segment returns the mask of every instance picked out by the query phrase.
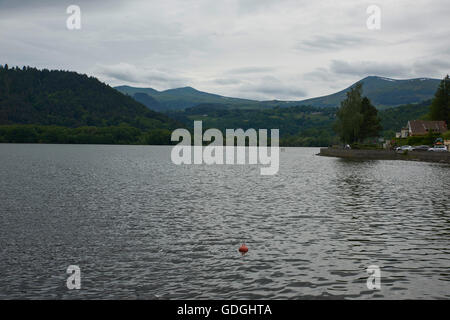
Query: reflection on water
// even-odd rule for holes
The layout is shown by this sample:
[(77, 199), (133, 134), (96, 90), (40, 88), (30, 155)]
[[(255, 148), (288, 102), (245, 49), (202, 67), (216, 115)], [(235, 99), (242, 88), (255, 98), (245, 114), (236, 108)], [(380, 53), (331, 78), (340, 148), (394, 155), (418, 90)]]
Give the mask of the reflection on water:
[[(209, 166), (204, 165), (176, 166), (170, 163), (170, 147), (54, 145), (5, 145), (0, 145), (0, 256), (0, 298), (142, 298), (146, 299), (187, 298), (255, 298), (299, 299), (308, 298), (449, 298), (450, 182), (450, 165), (396, 161), (372, 161), (360, 162), (314, 156), (319, 150), (312, 148), (288, 148), (280, 154), (280, 172), (275, 176), (260, 176), (258, 167), (249, 165)], [(65, 287), (66, 269), (71, 264), (79, 265), (82, 273), (82, 290), (70, 291)], [(381, 266), (382, 291), (368, 290), (366, 268), (370, 265)], [(243, 241), (249, 246), (249, 252), (243, 256), (237, 250)]]

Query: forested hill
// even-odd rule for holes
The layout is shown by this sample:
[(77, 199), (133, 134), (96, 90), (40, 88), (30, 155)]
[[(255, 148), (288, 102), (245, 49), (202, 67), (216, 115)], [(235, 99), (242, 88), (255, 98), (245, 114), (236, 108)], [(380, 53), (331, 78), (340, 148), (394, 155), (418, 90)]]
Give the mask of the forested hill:
[(138, 102), (94, 78), (74, 72), (41, 70), (29, 67), (19, 68), (10, 68), (0, 65), (0, 125), (25, 124), (43, 125), (45, 126), (52, 125), (75, 128), (85, 126), (107, 127), (112, 126), (128, 126), (138, 128), (142, 130), (165, 129), (172, 129), (181, 125), (160, 113), (150, 110)]
[[(244, 109), (230, 108), (221, 104), (202, 104), (180, 111), (166, 112), (170, 117), (184, 123), (186, 127), (192, 127), (195, 120), (202, 120), (204, 128), (217, 128), (223, 131), (227, 128), (241, 128), (245, 130), (252, 128), (276, 128), (280, 130), (280, 144), (284, 146), (327, 146), (331, 144), (339, 143), (333, 129), (336, 118), (337, 108), (324, 108), (308, 106), (298, 106), (282, 108), (278, 107), (267, 109)], [(395, 133), (405, 126), (409, 120), (422, 119), (429, 113), (431, 99), (417, 104), (409, 104), (378, 111), (383, 129), (382, 136), (388, 139), (395, 137)]]
[(346, 98), (346, 93), (352, 88), (358, 84), (363, 84), (363, 94), (368, 97), (375, 106), (379, 109), (384, 109), (401, 105), (420, 103), (421, 101), (432, 99), (440, 83), (439, 79), (422, 78), (402, 80), (393, 79), (375, 76), (368, 76), (345, 89), (336, 93), (330, 95), (304, 100), (300, 104), (321, 107), (339, 107), (341, 101)]
[(323, 108), (339, 108), (340, 102), (346, 98), (346, 93), (357, 84), (363, 84), (363, 94), (369, 98), (374, 105), (379, 109), (384, 109), (401, 105), (419, 103), (425, 100), (432, 99), (440, 83), (439, 79), (420, 78), (416, 79), (398, 80), (375, 76), (369, 76), (362, 79), (343, 90), (326, 96), (318, 97), (300, 101), (281, 101), (277, 100), (267, 101), (260, 101), (227, 97), (200, 91), (190, 87), (179, 88), (162, 91), (158, 91), (151, 88), (141, 88), (126, 86), (114, 87), (119, 91), (130, 96), (155, 111), (168, 112), (190, 108), (201, 104), (205, 105), (220, 104), (233, 109), (266, 109), (276, 107), (289, 107), (301, 105)]
[[(212, 104), (225, 104), (235, 108), (262, 108), (265, 106), (258, 101), (245, 99), (226, 97), (197, 90), (191, 87), (176, 88), (163, 91), (158, 91), (152, 88), (142, 88), (127, 86), (119, 86), (114, 88), (116, 89), (124, 94), (128, 95), (147, 106), (150, 109), (158, 111), (166, 111), (181, 110), (201, 104)], [(268, 103), (268, 108), (277, 105)]]

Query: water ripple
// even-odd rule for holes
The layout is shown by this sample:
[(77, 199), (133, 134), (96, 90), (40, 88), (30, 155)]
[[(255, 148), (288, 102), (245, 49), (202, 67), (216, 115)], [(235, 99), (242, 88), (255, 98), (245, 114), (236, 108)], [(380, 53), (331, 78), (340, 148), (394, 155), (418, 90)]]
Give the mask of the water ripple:
[[(279, 175), (261, 177), (257, 166), (176, 166), (170, 163), (170, 147), (53, 145), (23, 145), (1, 144), (0, 149), (0, 256), (0, 298), (60, 299), (87, 298), (150, 299), (298, 299), (450, 298), (450, 262), (450, 165), (396, 161), (369, 161), (361, 162), (314, 156), (318, 150), (313, 148), (288, 148), (281, 154)], [(66, 287), (66, 267), (71, 264), (80, 265), (82, 272), (82, 290), (69, 292)], [(368, 291), (366, 267), (377, 264), (382, 269), (382, 291)], [(245, 241), (251, 250), (246, 256), (240, 255), (236, 249)]]

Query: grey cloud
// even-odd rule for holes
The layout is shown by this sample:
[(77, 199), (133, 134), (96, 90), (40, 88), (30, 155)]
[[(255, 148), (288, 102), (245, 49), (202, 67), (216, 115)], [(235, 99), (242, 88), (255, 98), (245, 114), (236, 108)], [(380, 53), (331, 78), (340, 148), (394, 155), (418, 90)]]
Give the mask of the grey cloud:
[(297, 87), (291, 83), (284, 83), (278, 79), (274, 77), (263, 77), (259, 82), (253, 83), (247, 83), (239, 87), (238, 89), (242, 96), (249, 97), (254, 96), (261, 100), (284, 99), (289, 100), (293, 100), (305, 97), (308, 93), (303, 89)]
[[(367, 61), (361, 61), (349, 62), (338, 60), (332, 60), (329, 71), (334, 74), (357, 76), (364, 77), (364, 76), (373, 75), (398, 78), (429, 77), (442, 77), (444, 73), (448, 73), (450, 69), (450, 60), (448, 56), (446, 58), (418, 59), (414, 62), (410, 63), (396, 63)], [(319, 74), (321, 71), (315, 70)]]
[(182, 86), (189, 84), (190, 80), (188, 77), (180, 76), (174, 76), (172, 72), (163, 70), (159, 70), (143, 68), (138, 68), (133, 65), (125, 63), (120, 63), (116, 65), (98, 65), (96, 71), (100, 74), (114, 80), (118, 80), (120, 82), (125, 82), (133, 84), (142, 84), (159, 89), (165, 89)]
[(366, 36), (362, 36), (341, 34), (334, 34), (330, 35), (320, 35), (298, 42), (294, 47), (294, 49), (299, 50), (318, 51), (322, 51), (337, 50), (345, 48), (354, 47), (370, 44), (374, 44), (379, 43), (379, 41)]
[(416, 61), (413, 66), (415, 74), (422, 76), (428, 76), (441, 77), (445, 74), (450, 74), (450, 56), (447, 56), (446, 59), (439, 59), (435, 58), (426, 60), (427, 59)]
[(250, 14), (273, 11), (274, 10), (282, 10), (285, 8), (290, 8), (294, 7), (301, 8), (305, 8), (310, 5), (313, 1), (305, 0), (237, 0), (237, 5), (238, 13), (243, 14)]
[(218, 79), (214, 79), (213, 82), (220, 85), (235, 85), (241, 83), (241, 80), (237, 79), (225, 78), (216, 78)]
[[(205, 91), (216, 92), (228, 96), (239, 95), (259, 99), (284, 99), (299, 98), (307, 93), (313, 96), (329, 93), (331, 86), (344, 86), (370, 74), (396, 78), (421, 77), (438, 77), (449, 72), (449, 32), (448, 15), (450, 8), (444, 0), (420, 0), (411, 5), (407, 0), (378, 0), (382, 10), (382, 30), (370, 33), (365, 26), (367, 2), (357, 0), (339, 1), (273, 0), (233, 0), (210, 2), (213, 0), (52, 0), (0, 0), (0, 60), (11, 65), (27, 65), (53, 69), (68, 69), (93, 75), (110, 84), (141, 84), (159, 89), (189, 85)], [(82, 12), (82, 30), (72, 32), (67, 30), (65, 8), (72, 3), (80, 5)]]
[(350, 62), (338, 60), (332, 60), (330, 68), (330, 72), (337, 74), (357, 76), (363, 77), (369, 75), (376, 75), (390, 77), (408, 77), (413, 75), (412, 68), (396, 63), (390, 63), (370, 61), (356, 61)]
[(354, 82), (364, 77), (373, 75), (396, 78), (415, 78), (424, 77), (441, 78), (450, 72), (450, 59), (445, 57), (440, 58), (426, 59), (419, 59), (412, 63), (387, 63), (372, 61), (354, 61), (350, 62), (339, 60), (333, 60), (329, 67), (320, 67), (303, 75), (303, 79), (307, 81), (326, 83), (329, 88), (337, 87), (334, 85), (344, 80), (348, 83)]
[(269, 8), (270, 7), (277, 4), (278, 3), (283, 1), (281, 0), (238, 0), (238, 12), (240, 13), (247, 14), (252, 13)]
[(38, 3), (39, 8), (48, 7), (59, 7), (66, 8), (70, 5), (76, 5), (89, 7), (98, 6), (104, 6), (107, 4), (107, 6), (124, 4), (124, 1), (120, 0), (57, 0), (38, 0), (40, 1), (32, 0), (16, 0), (12, 1), (4, 0), (0, 0), (0, 10), (17, 9), (25, 10), (35, 8)]
[(262, 67), (251, 66), (247, 67), (244, 67), (232, 69), (227, 71), (226, 73), (231, 74), (242, 74), (261, 73), (265, 73), (269, 72), (274, 71), (275, 68), (269, 67)]
[(303, 75), (303, 79), (311, 81), (330, 81), (330, 76), (332, 75), (328, 69), (323, 67), (318, 67), (320, 68), (316, 68), (314, 71), (308, 72)]

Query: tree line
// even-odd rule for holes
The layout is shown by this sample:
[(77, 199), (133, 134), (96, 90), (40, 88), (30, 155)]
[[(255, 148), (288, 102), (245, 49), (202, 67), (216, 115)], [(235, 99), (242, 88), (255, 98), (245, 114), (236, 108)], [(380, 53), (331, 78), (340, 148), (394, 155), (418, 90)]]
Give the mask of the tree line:
[(144, 131), (138, 128), (127, 126), (126, 125), (102, 127), (86, 126), (73, 128), (58, 126), (24, 125), (4, 125), (0, 127), (0, 143), (45, 143), (68, 144), (127, 144), (150, 145), (166, 145), (170, 144), (171, 131), (166, 129), (154, 129), (150, 131)]
[(446, 122), (447, 125), (450, 129), (450, 79), (448, 74), (440, 83), (430, 107), (430, 116), (431, 120), (442, 120)]
[(221, 130), (228, 128), (280, 128), (280, 146), (327, 146), (341, 141), (347, 143), (362, 142), (376, 137), (387, 132), (391, 135), (409, 120), (417, 119), (429, 109), (428, 119), (450, 122), (450, 80), (448, 75), (442, 80), (433, 100), (421, 104), (388, 109), (378, 112), (369, 99), (362, 96), (362, 85), (355, 85), (347, 94), (339, 108), (319, 108), (308, 106), (278, 107), (263, 109), (238, 109), (225, 105), (202, 104), (185, 110), (168, 112), (166, 115), (153, 111), (94, 78), (72, 72), (41, 70), (29, 67), (15, 68), (0, 65), (0, 142), (83, 143), (122, 144), (171, 144), (170, 133), (173, 129), (183, 127), (190, 128), (195, 120), (202, 120), (205, 128), (217, 128)]
[(126, 96), (95, 78), (73, 72), (46, 69), (40, 70), (29, 67), (17, 68), (19, 67), (10, 68), (6, 65), (0, 65), (0, 125), (22, 124), (51, 125), (70, 127), (94, 126), (98, 127), (117, 126), (124, 124), (144, 130), (177, 128), (180, 124), (160, 113), (150, 110), (130, 97)]
[[(340, 107), (336, 113), (337, 119), (334, 125), (334, 130), (339, 137), (340, 141), (351, 144), (356, 142), (361, 143), (369, 139), (378, 137), (383, 129), (382, 122), (377, 110), (368, 98), (362, 96), (362, 84), (357, 84), (346, 93), (346, 98), (341, 103)], [(383, 121), (386, 127), (393, 125), (398, 126), (398, 121), (402, 121), (401, 126), (405, 125), (408, 120), (415, 120), (420, 118), (439, 121), (445, 121), (448, 127), (450, 127), (450, 79), (448, 74), (441, 82), (431, 102), (427, 101), (416, 105), (404, 106), (390, 109), (383, 111)], [(425, 140), (415, 139), (419, 142), (427, 141), (433, 138), (428, 136)], [(408, 111), (405, 115), (403, 111)]]
[(339, 136), (342, 142), (351, 144), (357, 142), (362, 143), (365, 139), (378, 137), (381, 130), (382, 130), (381, 123), (377, 109), (372, 104), (368, 98), (362, 96), (362, 84), (360, 83), (350, 89), (346, 94), (346, 99), (341, 102), (341, 105), (337, 112), (337, 120), (334, 125), (334, 130)]

